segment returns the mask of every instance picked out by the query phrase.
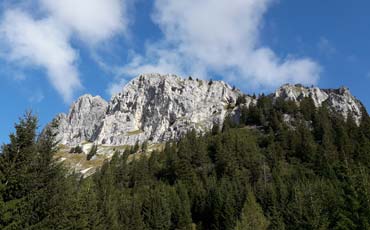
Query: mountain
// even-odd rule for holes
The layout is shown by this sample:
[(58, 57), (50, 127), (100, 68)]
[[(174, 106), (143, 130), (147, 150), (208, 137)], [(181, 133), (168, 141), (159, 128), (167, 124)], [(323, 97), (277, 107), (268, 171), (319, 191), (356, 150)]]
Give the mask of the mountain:
[[(72, 105), (69, 114), (59, 115), (56, 119), (59, 123), (51, 123), (41, 135), (37, 134), (38, 118), (27, 112), (15, 126), (15, 133), (10, 134), (10, 142), (0, 148), (0, 229), (52, 229), (56, 226), (61, 229), (159, 229), (163, 230), (180, 229), (215, 230), (258, 229), (370, 229), (370, 118), (365, 109), (357, 99), (352, 96), (347, 88), (323, 89), (298, 85), (284, 85), (270, 95), (248, 96), (222, 82), (182, 79), (175, 76), (143, 75), (133, 80), (108, 102), (99, 97), (84, 95)], [(55, 143), (53, 127), (61, 132), (58, 138), (64, 141), (65, 145)], [(212, 131), (200, 136), (189, 129), (195, 129), (198, 133), (207, 131), (212, 127)], [(145, 142), (140, 145), (126, 146), (136, 141)], [(177, 139), (171, 142), (161, 143), (171, 139)]]
[[(241, 107), (256, 103), (256, 99), (221, 81), (209, 81), (189, 78), (185, 79), (174, 75), (144, 74), (135, 78), (122, 88), (121, 92), (113, 96), (109, 102), (98, 96), (85, 95), (81, 97), (71, 106), (68, 114), (60, 114), (55, 119), (59, 126), (55, 129), (58, 133), (57, 138), (62, 145), (75, 146), (82, 143), (94, 143), (98, 145), (113, 146), (122, 146), (133, 145), (147, 141), (151, 143), (160, 143), (178, 139), (191, 130), (201, 133), (207, 132), (215, 126), (222, 127), (225, 117), (231, 115), (237, 121)], [(320, 89), (316, 87), (305, 87), (299, 84), (295, 85), (286, 84), (279, 88), (273, 93), (267, 96), (274, 100), (281, 99), (294, 101), (298, 104), (303, 98), (311, 97), (316, 107), (326, 105), (333, 111), (347, 117), (350, 112), (358, 125), (365, 107), (354, 97), (347, 88), (343, 87), (336, 89)], [(241, 103), (236, 101), (242, 97)]]
[(295, 85), (286, 84), (281, 87), (274, 92), (273, 97), (276, 98), (284, 98), (285, 100), (289, 100), (298, 102), (306, 97), (310, 97), (313, 101), (316, 107), (319, 107), (325, 104), (334, 112), (340, 113), (343, 117), (347, 118), (348, 114), (352, 115), (357, 124), (359, 124), (364, 111), (364, 107), (361, 102), (354, 97), (350, 92), (348, 88), (344, 87), (337, 89), (321, 89), (317, 87), (305, 87), (299, 84)]
[[(261, 229), (370, 229), (370, 118), (364, 109), (358, 126), (349, 115), (346, 121), (339, 115), (349, 108), (355, 112), (361, 104), (356, 100), (350, 107), (349, 103), (353, 98), (345, 88), (337, 90), (322, 90), (307, 88), (297, 85), (285, 85), (269, 96), (261, 95), (248, 106), (244, 95), (239, 95), (235, 102), (227, 102), (226, 118), (221, 130), (213, 129), (205, 135), (189, 132), (178, 140), (160, 144), (146, 144), (130, 146), (118, 146), (96, 145), (87, 142), (75, 147), (59, 145), (55, 146), (54, 133), (48, 127), (41, 135), (37, 135), (37, 117), (27, 112), (15, 126), (15, 133), (10, 134), (10, 142), (2, 146), (0, 155), (0, 229), (54, 229), (56, 225), (60, 229), (122, 229), (133, 230), (154, 229), (161, 230), (184, 229), (210, 230)], [(72, 106), (70, 120), (75, 127), (93, 124), (85, 127), (85, 132), (79, 137), (92, 136), (98, 140), (105, 119), (119, 112), (129, 113), (118, 106), (116, 111), (98, 97), (84, 96)], [(170, 97), (162, 90), (156, 93), (132, 91), (132, 95), (139, 95), (132, 101), (144, 100), (146, 94), (154, 96), (153, 103), (144, 108), (170, 108), (154, 99)], [(61, 115), (58, 119), (65, 119), (63, 127), (68, 129), (68, 115)], [(157, 118), (147, 117), (154, 125), (163, 118), (156, 114)], [(152, 78), (147, 80), (159, 80), (167, 83), (168, 79)], [(189, 121), (190, 115), (184, 114)]]
[[(222, 81), (207, 81), (195, 79), (183, 79), (174, 75), (147, 74), (139, 76), (128, 83), (121, 92), (113, 96), (109, 102), (105, 102), (102, 98), (89, 95), (82, 96), (72, 105), (68, 114), (59, 114), (56, 119), (59, 123), (58, 132), (62, 144), (73, 145), (86, 141), (104, 145), (133, 145), (137, 142), (142, 143), (147, 140), (153, 143), (158, 143), (178, 138), (188, 131), (194, 129), (198, 132), (205, 132), (211, 129), (215, 124), (222, 125), (223, 120), (230, 110), (228, 106), (236, 103), (237, 98), (243, 95), (241, 91), (234, 89)], [(252, 97), (247, 97), (247, 105), (253, 101)]]

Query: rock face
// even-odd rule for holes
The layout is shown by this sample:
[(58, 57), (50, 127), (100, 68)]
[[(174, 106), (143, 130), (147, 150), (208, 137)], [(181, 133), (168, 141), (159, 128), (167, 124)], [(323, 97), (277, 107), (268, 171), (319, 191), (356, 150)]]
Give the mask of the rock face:
[[(138, 77), (129, 82), (118, 94), (113, 96), (108, 103), (101, 98), (88, 95), (82, 96), (72, 105), (68, 114), (60, 114), (55, 118), (58, 123), (57, 132), (59, 133), (57, 137), (64, 145), (72, 146), (86, 142), (93, 142), (98, 145), (113, 146), (133, 145), (137, 142), (142, 143), (146, 141), (153, 143), (159, 143), (179, 138), (187, 132), (193, 129), (200, 133), (208, 131), (215, 125), (222, 126), (225, 117), (230, 114), (238, 117), (238, 106), (247, 106), (257, 101), (249, 96), (221, 81), (212, 81), (185, 79), (172, 75), (146, 74)], [(311, 97), (316, 106), (321, 106), (325, 103), (334, 111), (342, 114), (346, 117), (349, 111), (358, 123), (361, 119), (363, 107), (359, 101), (351, 95), (348, 89), (342, 88), (335, 90), (325, 90), (314, 87), (309, 88), (298, 85), (291, 85), (287, 84), (277, 89), (275, 93), (269, 96), (276, 98), (281, 98), (298, 102), (305, 97)], [(237, 97), (245, 97), (245, 104), (236, 106)]]
[[(221, 81), (210, 81), (185, 79), (172, 75), (147, 74), (139, 76), (127, 84), (120, 93), (112, 97), (109, 104), (99, 97), (85, 95), (72, 105), (68, 115), (62, 114), (56, 118), (59, 123), (58, 137), (64, 145), (74, 145), (86, 141), (104, 145), (134, 145), (137, 141), (141, 143), (147, 140), (152, 143), (157, 143), (179, 138), (188, 131), (193, 129), (200, 133), (210, 130), (215, 124), (222, 125), (225, 117), (231, 110), (231, 106), (235, 104), (238, 97), (244, 95), (238, 90), (233, 88)], [(252, 102), (252, 98), (246, 96), (247, 105)]]
[(98, 96), (94, 97), (90, 95), (83, 95), (74, 103), (72, 105), (68, 114), (60, 114), (55, 118), (59, 125), (58, 130), (58, 134), (57, 139), (61, 141), (61, 144), (70, 145), (76, 145), (85, 141), (94, 141), (99, 133), (99, 128), (101, 125), (101, 121), (105, 118), (106, 111), (108, 104), (105, 100)]
[(337, 89), (322, 89), (315, 87), (305, 87), (301, 85), (293, 85), (287, 84), (277, 89), (273, 95), (274, 98), (283, 98), (286, 100), (290, 100), (298, 102), (306, 97), (310, 97), (314, 102), (316, 107), (322, 106), (325, 102), (334, 112), (341, 114), (346, 118), (350, 112), (357, 124), (359, 124), (362, 116), (363, 107), (361, 103), (351, 94), (348, 88), (344, 87)]

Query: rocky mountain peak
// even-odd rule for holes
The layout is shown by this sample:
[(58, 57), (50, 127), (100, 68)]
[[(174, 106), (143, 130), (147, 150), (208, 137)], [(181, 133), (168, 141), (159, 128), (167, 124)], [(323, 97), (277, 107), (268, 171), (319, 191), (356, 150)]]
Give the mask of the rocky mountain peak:
[(328, 94), (317, 87), (306, 87), (302, 85), (298, 84), (293, 85), (291, 84), (285, 84), (279, 88), (275, 91), (274, 96), (276, 98), (283, 98), (286, 100), (291, 100), (297, 102), (298, 102), (303, 98), (307, 97), (311, 97), (317, 107), (322, 105), (322, 103), (328, 99)]
[[(136, 77), (124, 86), (121, 92), (113, 96), (109, 102), (105, 102), (102, 98), (85, 95), (80, 98), (72, 105), (68, 115), (62, 114), (57, 117), (59, 124), (58, 132), (62, 144), (73, 145), (86, 141), (104, 145), (133, 145), (137, 142), (141, 143), (145, 141), (156, 143), (178, 138), (190, 130), (194, 129), (198, 132), (206, 132), (216, 124), (221, 126), (230, 109), (230, 105), (235, 104), (237, 98), (244, 94), (222, 81), (209, 81), (190, 78), (186, 79), (173, 75), (147, 74)], [(247, 97), (247, 103), (252, 102), (251, 98)]]
[(75, 145), (85, 141), (92, 141), (96, 137), (98, 129), (100, 125), (101, 121), (105, 115), (108, 104), (106, 101), (99, 96), (94, 96), (87, 94), (82, 96), (75, 102), (71, 106), (68, 115), (64, 114), (58, 115), (56, 119), (59, 124), (57, 140), (58, 138), (61, 142), (61, 144), (70, 145)]
[(235, 103), (237, 98), (242, 92), (234, 90), (228, 85), (220, 81), (209, 81), (194, 79), (184, 79), (174, 75), (145, 74), (147, 75), (141, 75), (128, 83), (121, 92), (114, 96), (109, 103), (107, 111), (97, 142), (110, 145), (133, 144), (138, 141), (148, 140), (152, 142), (160, 142), (172, 139), (176, 139), (191, 129), (195, 129), (199, 132), (204, 132), (209, 130), (215, 124), (222, 124), (227, 111), (226, 106), (231, 103)]
[[(93, 96), (89, 94), (85, 94), (78, 98), (78, 100), (72, 104), (70, 110), (75, 111), (84, 111), (96, 108), (97, 107), (105, 107), (109, 104), (104, 99), (99, 96)], [(75, 115), (74, 113), (70, 111), (70, 115)]]
[(310, 97), (314, 102), (316, 107), (320, 107), (325, 103), (335, 112), (342, 114), (346, 119), (350, 112), (353, 116), (357, 124), (359, 124), (362, 116), (362, 111), (363, 107), (361, 103), (353, 96), (348, 88), (343, 86), (337, 89), (321, 89), (317, 87), (306, 87), (302, 85), (298, 84), (294, 85), (290, 84), (285, 84), (276, 90), (272, 97), (277, 98), (283, 98), (286, 100), (291, 100), (299, 103), (303, 98)]
[[(179, 138), (191, 129), (200, 133), (207, 132), (215, 125), (222, 126), (226, 116), (230, 114), (237, 118), (240, 106), (248, 106), (256, 101), (252, 97), (244, 95), (241, 91), (230, 86), (222, 81), (211, 81), (188, 78), (182, 78), (175, 75), (144, 74), (135, 78), (123, 87), (121, 92), (115, 95), (107, 102), (99, 96), (84, 95), (72, 104), (68, 114), (60, 114), (55, 118), (59, 124), (57, 129), (58, 137), (62, 144), (71, 146), (87, 142), (105, 146), (114, 146), (133, 145), (137, 142), (142, 143), (146, 141), (153, 143), (159, 143)], [(337, 89), (321, 89), (317, 87), (306, 87), (298, 84), (294, 85), (286, 84), (279, 88), (270, 96), (274, 98), (281, 98), (299, 103), (304, 97), (311, 97), (317, 107), (321, 106), (325, 103), (334, 111), (340, 113), (346, 117), (348, 113), (352, 113), (355, 119), (359, 124), (362, 114), (363, 108), (360, 102), (350, 93), (349, 89), (344, 87)], [(243, 105), (236, 105), (237, 99), (244, 96)]]

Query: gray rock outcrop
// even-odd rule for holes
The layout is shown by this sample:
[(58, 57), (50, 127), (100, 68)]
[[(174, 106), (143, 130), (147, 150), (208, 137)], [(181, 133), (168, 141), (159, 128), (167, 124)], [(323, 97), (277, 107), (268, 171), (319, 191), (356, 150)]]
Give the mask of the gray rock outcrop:
[[(73, 145), (86, 141), (104, 145), (133, 145), (137, 142), (141, 143), (145, 141), (156, 143), (177, 139), (190, 130), (194, 129), (199, 133), (208, 131), (216, 124), (221, 126), (225, 117), (231, 109), (239, 96), (243, 95), (240, 91), (231, 87), (222, 81), (212, 81), (185, 79), (172, 75), (146, 74), (138, 77), (129, 82), (118, 94), (113, 96), (108, 104), (102, 98), (88, 95), (83, 96), (72, 105), (68, 115), (62, 114), (56, 117), (59, 124), (58, 137), (62, 144)], [(252, 98), (246, 96), (246, 104), (251, 103)]]
[(60, 143), (66, 145), (76, 145), (83, 142), (89, 141), (94, 141), (98, 135), (101, 122), (105, 118), (106, 111), (108, 104), (105, 100), (98, 96), (94, 97), (90, 95), (82, 95), (76, 102), (71, 105), (68, 115), (66, 114), (60, 114), (55, 118), (58, 124), (57, 136), (57, 140), (60, 140)]
[[(134, 79), (124, 86), (121, 92), (114, 95), (108, 103), (100, 97), (94, 97), (90, 95), (85, 95), (79, 98), (71, 107), (68, 114), (60, 114), (55, 119), (58, 123), (57, 130), (58, 134), (57, 138), (63, 145), (72, 146), (86, 142), (92, 142), (99, 145), (114, 146), (133, 145), (137, 142), (142, 143), (146, 141), (153, 143), (159, 143), (179, 138), (187, 132), (194, 129), (200, 134), (211, 130), (214, 125), (222, 126), (225, 118), (229, 114), (237, 116), (238, 110), (236, 103), (238, 97), (245, 97), (244, 104), (238, 106), (247, 106), (257, 101), (249, 96), (245, 95), (239, 90), (231, 87), (222, 81), (209, 81), (194, 79), (184, 79), (174, 75), (144, 74)], [(347, 88), (342, 88), (334, 90), (327, 90), (314, 87), (310, 88), (299, 85), (291, 85), (287, 84), (276, 90), (270, 97), (299, 102), (303, 97), (311, 97), (316, 106), (322, 106), (325, 102), (333, 111), (341, 113), (345, 118), (349, 112), (353, 114), (356, 122), (360, 122), (363, 107), (359, 101), (351, 94)]]
[(310, 97), (313, 101), (316, 107), (322, 106), (325, 102), (331, 110), (340, 114), (345, 118), (347, 118), (348, 114), (351, 113), (356, 123), (359, 124), (362, 116), (363, 107), (361, 103), (351, 94), (348, 88), (344, 87), (337, 89), (321, 89), (317, 87), (305, 87), (301, 85), (296, 85), (286, 84), (281, 87), (274, 92), (273, 97), (276, 98), (283, 98), (286, 100), (290, 100), (299, 103), (299, 101), (306, 97)]

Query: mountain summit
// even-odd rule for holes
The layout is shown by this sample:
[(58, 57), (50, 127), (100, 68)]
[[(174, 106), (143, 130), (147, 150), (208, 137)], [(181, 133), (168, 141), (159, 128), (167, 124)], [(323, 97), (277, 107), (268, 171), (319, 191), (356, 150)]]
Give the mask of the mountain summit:
[[(85, 95), (79, 98), (71, 107), (68, 114), (60, 114), (55, 119), (58, 125), (56, 129), (60, 143), (69, 146), (74, 146), (81, 143), (92, 142), (99, 145), (116, 146), (131, 145), (147, 141), (151, 143), (160, 143), (179, 138), (192, 129), (199, 133), (207, 132), (215, 126), (221, 127), (226, 117), (230, 115), (237, 121), (241, 107), (256, 103), (256, 98), (246, 95), (222, 81), (211, 81), (188, 78), (188, 79), (181, 78), (175, 75), (143, 74), (133, 79), (123, 88), (121, 92), (113, 96), (109, 102), (98, 96)], [(359, 123), (364, 109), (361, 103), (351, 94), (347, 88), (333, 89), (320, 89), (316, 87), (305, 87), (301, 85), (295, 85), (285, 84), (268, 97), (275, 99), (281, 98), (299, 103), (304, 97), (311, 97), (316, 106), (328, 105), (331, 110), (339, 113), (346, 117), (350, 112), (358, 124)]]

